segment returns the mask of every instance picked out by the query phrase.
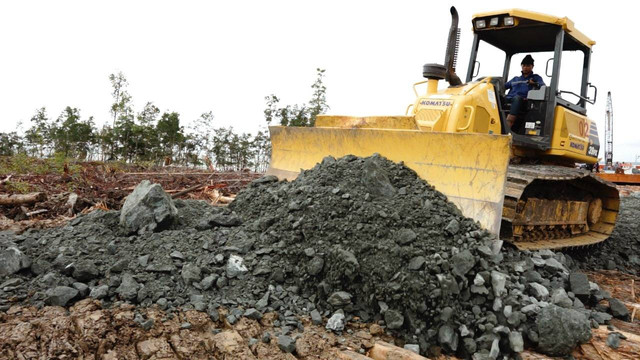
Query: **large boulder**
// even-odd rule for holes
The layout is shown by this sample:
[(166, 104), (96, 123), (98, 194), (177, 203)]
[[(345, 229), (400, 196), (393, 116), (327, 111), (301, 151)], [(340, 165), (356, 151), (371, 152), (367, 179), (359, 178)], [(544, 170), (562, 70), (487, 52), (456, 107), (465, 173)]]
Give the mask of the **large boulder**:
[(13, 274), (23, 269), (29, 268), (31, 266), (31, 262), (29, 258), (16, 247), (10, 246), (0, 252), (0, 276), (4, 276)]
[(73, 288), (65, 286), (58, 286), (54, 288), (46, 291), (46, 296), (45, 303), (49, 305), (56, 306), (66, 306), (69, 301), (74, 298), (78, 295), (79, 291)]
[(143, 180), (126, 199), (121, 211), (120, 218), (120, 225), (126, 229), (129, 233), (136, 233), (141, 234), (163, 228), (171, 223), (177, 215), (177, 210), (171, 198), (167, 195), (159, 184), (152, 184), (147, 180)]
[(563, 308), (555, 305), (549, 305), (541, 310), (536, 320), (539, 337), (538, 350), (542, 353), (553, 356), (562, 356), (569, 355), (576, 345), (587, 342), (591, 337), (591, 333), (590, 322), (584, 314), (576, 310)]

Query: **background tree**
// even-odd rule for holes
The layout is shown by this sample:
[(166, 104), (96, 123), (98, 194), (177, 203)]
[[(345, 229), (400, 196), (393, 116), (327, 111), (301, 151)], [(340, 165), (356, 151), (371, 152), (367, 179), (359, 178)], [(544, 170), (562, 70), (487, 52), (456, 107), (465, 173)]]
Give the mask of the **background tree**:
[(271, 144), (269, 135), (268, 130), (264, 129), (260, 129), (254, 137), (252, 141), (252, 146), (254, 149), (253, 157), (254, 155), (253, 164), (254, 164), (253, 171), (258, 172), (265, 172), (268, 167), (271, 155)]
[(22, 138), (15, 132), (10, 132), (8, 133), (0, 133), (0, 156), (12, 156), (22, 152), (24, 152), (24, 143)]
[[(31, 119), (30, 126), (24, 133), (24, 138), (16, 131), (9, 133), (0, 133), (0, 155), (22, 154), (42, 157), (57, 155), (85, 160), (91, 159), (96, 153), (104, 161), (117, 160), (130, 162), (149, 161), (159, 165), (169, 156), (175, 164), (198, 166), (206, 156), (210, 158), (212, 166), (220, 170), (237, 170), (250, 169), (263, 172), (267, 169), (271, 153), (270, 141), (267, 129), (260, 129), (255, 135), (235, 132), (233, 128), (214, 128), (214, 116), (212, 111), (205, 112), (188, 127), (186, 132), (181, 124), (179, 112), (161, 112), (159, 108), (149, 101), (139, 113), (134, 112), (131, 95), (127, 91), (128, 82), (122, 72), (109, 75), (113, 99), (110, 109), (113, 121), (97, 128), (93, 116), (83, 121), (78, 108), (67, 106), (54, 121), (48, 118), (45, 107), (38, 109)], [(280, 99), (273, 94), (266, 97), (267, 107), (264, 112), (266, 121), (289, 126), (313, 126), (317, 115), (327, 110), (326, 97), (326, 88), (323, 84), (324, 70), (317, 68), (317, 79), (311, 87), (314, 91), (308, 104), (280, 106)]]
[(207, 156), (210, 160), (213, 156), (212, 154), (214, 127), (214, 116), (212, 111), (201, 114), (199, 118), (195, 120), (189, 129), (192, 135), (191, 141), (195, 148), (196, 156), (203, 159)]
[(25, 133), (26, 148), (31, 151), (28, 151), (31, 156), (37, 156), (41, 158), (44, 156), (47, 146), (51, 141), (50, 127), (49, 120), (46, 113), (46, 107), (41, 108), (36, 110), (36, 114), (30, 120), (32, 125)]
[(132, 157), (135, 152), (135, 140), (132, 136), (134, 132), (134, 113), (132, 107), (132, 98), (126, 89), (128, 82), (121, 71), (117, 75), (113, 74), (109, 74), (109, 79), (112, 85), (112, 94), (114, 101), (110, 110), (113, 117), (113, 125), (112, 129), (114, 142), (112, 150), (112, 157), (118, 156), (126, 160), (132, 160)]
[(67, 157), (71, 157), (85, 159), (94, 141), (94, 123), (92, 117), (85, 121), (80, 120), (80, 114), (78, 109), (67, 106), (63, 111), (51, 128), (54, 146), (55, 151), (60, 153)]
[(314, 91), (311, 99), (309, 102), (309, 126), (315, 126), (316, 116), (325, 113), (329, 108), (329, 107), (326, 101), (326, 86), (324, 86), (323, 81), (325, 69), (316, 68), (317, 76), (316, 80), (312, 86), (311, 86)]
[(180, 125), (179, 113), (175, 112), (170, 112), (172, 113), (165, 112), (157, 122), (156, 131), (159, 147), (156, 159), (163, 159), (166, 157), (173, 159), (174, 153), (178, 151), (178, 147), (185, 139), (183, 129)]
[(126, 89), (128, 82), (122, 72), (117, 73), (119, 74), (110, 74), (109, 79), (111, 83), (113, 91), (112, 90), (112, 95), (114, 99), (114, 102), (111, 106), (111, 113), (113, 117), (113, 122), (112, 126), (115, 127), (118, 116), (121, 112), (128, 107), (131, 98)]
[(325, 70), (318, 67), (316, 80), (311, 87), (314, 91), (308, 104), (287, 105), (283, 107), (278, 107), (280, 100), (276, 95), (272, 94), (265, 97), (267, 107), (264, 111), (266, 122), (270, 125), (273, 120), (283, 126), (315, 126), (316, 116), (323, 113), (330, 108), (326, 102), (326, 88), (323, 83)]
[(156, 149), (158, 145), (158, 137), (155, 129), (160, 113), (160, 109), (151, 102), (147, 102), (142, 111), (137, 114), (137, 124), (134, 130), (134, 152), (136, 160), (149, 161), (154, 159), (154, 149)]

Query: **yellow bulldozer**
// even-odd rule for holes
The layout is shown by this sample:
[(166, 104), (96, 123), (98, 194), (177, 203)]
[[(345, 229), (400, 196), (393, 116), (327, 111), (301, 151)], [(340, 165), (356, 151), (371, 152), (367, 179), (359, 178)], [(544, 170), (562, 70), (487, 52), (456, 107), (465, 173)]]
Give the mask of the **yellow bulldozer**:
[[(554, 249), (590, 245), (606, 240), (613, 231), (619, 208), (619, 195), (615, 186), (592, 175), (588, 169), (579, 169), (575, 164), (593, 165), (598, 160), (599, 144), (596, 124), (586, 116), (586, 104), (595, 102), (598, 90), (588, 82), (593, 41), (575, 28), (572, 20), (516, 9), (475, 14), (472, 19), (474, 34), (466, 80), (462, 82), (455, 72), (459, 35), (457, 10), (451, 7), (452, 19), (444, 65), (427, 64), (422, 67), (425, 80), (414, 85), (415, 101), (406, 108), (405, 116), (318, 116), (314, 127), (293, 127), (271, 126), (272, 157), (268, 173), (283, 179), (294, 179), (301, 170), (311, 168), (326, 156), (340, 157), (350, 154), (363, 157), (378, 153), (393, 161), (402, 162), (454, 202), (465, 216), (475, 219), (485, 228), (521, 249)], [(510, 107), (505, 98), (505, 81), (508, 77), (512, 58), (525, 54), (545, 54), (550, 54), (545, 73), (550, 79), (550, 84), (529, 90), (526, 101), (526, 112), (519, 115), (513, 127), (506, 125)], [(562, 54), (582, 54), (581, 71), (579, 93), (559, 89)], [(490, 62), (502, 64), (502, 75), (478, 77), (480, 64), (477, 60), (481, 46), (500, 50), (504, 58), (491, 57)], [(447, 80), (448, 87), (439, 89), (439, 80)], [(565, 97), (574, 97), (578, 101), (572, 102)]]

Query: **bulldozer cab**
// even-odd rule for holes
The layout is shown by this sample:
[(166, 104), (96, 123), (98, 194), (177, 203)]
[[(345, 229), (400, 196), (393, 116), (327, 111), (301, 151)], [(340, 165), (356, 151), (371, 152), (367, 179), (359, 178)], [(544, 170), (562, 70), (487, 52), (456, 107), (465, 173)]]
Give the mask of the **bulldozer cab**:
[[(591, 47), (596, 43), (577, 30), (571, 20), (517, 9), (475, 14), (472, 19), (474, 36), (466, 80), (467, 84), (482, 75), (488, 76), (495, 87), (503, 133), (507, 133), (505, 118), (509, 112), (509, 105), (505, 100), (505, 82), (520, 74), (520, 60), (527, 54), (532, 54), (536, 61), (534, 73), (541, 75), (545, 82), (545, 86), (529, 91), (525, 104), (526, 110), (518, 118), (512, 131), (514, 147), (548, 153), (561, 144), (552, 144), (557, 127), (556, 120), (560, 117), (564, 127), (564, 117), (568, 116), (585, 119), (586, 129), (578, 129), (575, 133), (581, 133), (586, 138), (589, 149), (584, 149), (583, 154), (592, 157), (597, 155), (599, 144), (597, 136), (589, 136), (595, 129), (595, 124), (591, 124), (586, 117), (586, 103), (594, 104), (597, 93), (597, 89), (589, 83), (589, 72), (591, 57)], [(501, 69), (501, 75), (481, 71), (481, 65), (494, 71)], [(490, 61), (479, 61), (483, 52), (491, 52)], [(560, 82), (561, 71), (568, 73), (563, 76), (572, 82)], [(563, 56), (571, 59), (571, 64), (563, 67)], [(588, 96), (590, 86), (594, 88), (593, 99)], [(501, 53), (503, 61), (495, 61)]]

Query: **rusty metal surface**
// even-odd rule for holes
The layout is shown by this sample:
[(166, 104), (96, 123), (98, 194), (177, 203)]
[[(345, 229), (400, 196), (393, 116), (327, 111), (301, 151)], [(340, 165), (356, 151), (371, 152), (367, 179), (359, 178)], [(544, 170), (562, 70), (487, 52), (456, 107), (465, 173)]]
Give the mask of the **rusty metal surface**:
[[(613, 230), (619, 209), (619, 195), (615, 186), (585, 170), (551, 165), (510, 165), (508, 171), (503, 212), (501, 238), (512, 243), (522, 250), (555, 249), (592, 245), (607, 239)], [(601, 200), (601, 211), (596, 222), (589, 224), (589, 202), (585, 201), (554, 200), (554, 189), (551, 185), (548, 190), (548, 195), (551, 199), (544, 200), (531, 198), (523, 200), (523, 195), (529, 186), (538, 181), (548, 181), (560, 185), (569, 181), (572, 187)], [(592, 219), (596, 218), (594, 209), (591, 209)]]

